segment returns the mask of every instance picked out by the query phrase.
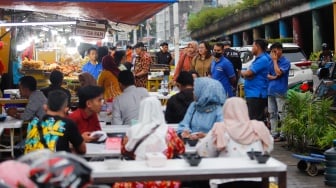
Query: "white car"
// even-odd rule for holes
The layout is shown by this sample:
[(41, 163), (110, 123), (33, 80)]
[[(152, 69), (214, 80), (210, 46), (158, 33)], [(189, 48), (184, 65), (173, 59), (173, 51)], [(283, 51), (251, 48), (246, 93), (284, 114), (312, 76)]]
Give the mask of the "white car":
[[(307, 81), (312, 83), (313, 81), (313, 72), (311, 68), (310, 67), (312, 63), (311, 61), (307, 60), (307, 58), (305, 54), (299, 46), (295, 44), (291, 43), (283, 43), (283, 54), (291, 63), (291, 68), (289, 72), (289, 76), (288, 83), (289, 88)], [(245, 46), (243, 47), (238, 48), (240, 47), (233, 48), (241, 52), (241, 58), (243, 63), (242, 68), (242, 70), (247, 70), (248, 68), (254, 60), (255, 58), (252, 54), (251, 49), (252, 51), (252, 46)], [(246, 61), (243, 60), (248, 59), (250, 58), (250, 60)]]

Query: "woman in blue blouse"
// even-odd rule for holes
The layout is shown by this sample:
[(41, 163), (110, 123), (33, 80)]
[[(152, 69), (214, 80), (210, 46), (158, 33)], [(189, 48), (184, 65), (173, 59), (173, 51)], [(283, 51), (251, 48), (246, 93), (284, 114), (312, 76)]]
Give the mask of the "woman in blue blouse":
[(195, 101), (191, 103), (183, 119), (179, 124), (177, 131), (182, 138), (197, 139), (205, 137), (206, 133), (210, 130), (215, 122), (223, 122), (222, 107), (225, 101), (226, 97), (223, 91), (224, 90), (222, 84), (218, 81), (211, 78), (203, 77), (201, 78), (196, 78), (194, 84), (194, 95)]

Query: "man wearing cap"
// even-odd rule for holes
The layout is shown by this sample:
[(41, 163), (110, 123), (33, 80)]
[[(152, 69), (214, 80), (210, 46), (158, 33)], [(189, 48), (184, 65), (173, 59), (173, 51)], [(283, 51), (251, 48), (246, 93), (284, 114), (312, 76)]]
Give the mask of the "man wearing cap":
[(152, 62), (151, 56), (146, 52), (146, 49), (143, 43), (142, 42), (138, 42), (134, 47), (135, 52), (137, 56), (135, 61), (134, 68), (134, 72), (133, 72), (135, 79), (135, 83), (136, 87), (142, 87), (146, 88), (148, 79), (148, 74), (150, 66), (150, 65)]
[(164, 42), (160, 44), (160, 52), (158, 52), (156, 53), (157, 59), (158, 64), (170, 65), (172, 61), (172, 57), (168, 50), (168, 43)]

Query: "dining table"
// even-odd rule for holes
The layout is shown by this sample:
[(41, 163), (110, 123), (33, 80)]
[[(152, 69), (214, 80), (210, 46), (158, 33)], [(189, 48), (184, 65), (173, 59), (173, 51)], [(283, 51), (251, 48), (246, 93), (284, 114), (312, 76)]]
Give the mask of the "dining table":
[(6, 121), (0, 122), (0, 130), (1, 134), (0, 135), (2, 135), (2, 133), (5, 129), (9, 129), (10, 139), (10, 144), (9, 146), (1, 144), (0, 145), (0, 152), (10, 152), (12, 157), (14, 157), (14, 137), (15, 129), (18, 129), (22, 127), (23, 121), (12, 117), (11, 116), (7, 116), (5, 120)]
[(92, 176), (94, 183), (110, 183), (124, 181), (140, 181), (163, 180), (174, 180), (185, 181), (200, 180), (238, 178), (260, 178), (262, 182), (263, 187), (268, 187), (270, 177), (276, 177), (278, 188), (286, 188), (286, 181), (287, 165), (272, 157), (264, 164), (260, 164), (255, 160), (250, 160), (247, 155), (246, 157), (218, 158), (203, 158), (198, 166), (190, 166), (185, 159), (170, 159), (166, 161), (165, 165), (158, 167), (152, 167), (148, 166), (146, 161), (130, 161), (122, 160), (117, 167), (109, 166), (103, 161), (97, 162), (89, 162), (89, 165), (92, 169)]

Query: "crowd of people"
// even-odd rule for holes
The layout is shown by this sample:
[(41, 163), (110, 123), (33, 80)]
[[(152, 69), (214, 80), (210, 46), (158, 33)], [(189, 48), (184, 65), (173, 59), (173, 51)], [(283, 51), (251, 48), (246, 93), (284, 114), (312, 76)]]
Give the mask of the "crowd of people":
[[(89, 62), (83, 66), (83, 73), (78, 76), (80, 87), (77, 91), (78, 100), (77, 109), (69, 111), (71, 101), (69, 92), (61, 86), (63, 75), (60, 71), (53, 71), (50, 76), (51, 85), (38, 91), (35, 78), (28, 76), (24, 76), (19, 79), (18, 85), (21, 96), (28, 99), (28, 103), (23, 113), (13, 108), (7, 109), (7, 114), (15, 118), (29, 121), (25, 144), (26, 148), (25, 153), (31, 152), (37, 149), (47, 148), (53, 151), (65, 151), (80, 154), (86, 154), (86, 147), (85, 143), (96, 142), (98, 138), (90, 136), (92, 132), (101, 130), (98, 116), (104, 103), (111, 102), (112, 125), (131, 125), (122, 141), (122, 154), (131, 152), (134, 160), (145, 160), (145, 152), (163, 152), (169, 159), (177, 157), (185, 152), (184, 139), (199, 140), (196, 147), (198, 154), (204, 157), (230, 157), (245, 156), (248, 150), (262, 151), (269, 154), (273, 148), (273, 137), (284, 136), (278, 132), (278, 116), (282, 120), (284, 113), (284, 104), (288, 87), (287, 85), (290, 63), (282, 54), (282, 43), (274, 43), (271, 47), (271, 54), (266, 53), (267, 43), (264, 39), (256, 39), (253, 44), (252, 53), (257, 57), (247, 71), (241, 71), (241, 63), (238, 52), (230, 48), (231, 42), (217, 43), (211, 48), (208, 42), (190, 42), (180, 55), (179, 61), (174, 72), (173, 81), (179, 92), (169, 99), (164, 112), (159, 99), (150, 96), (146, 88), (149, 70), (152, 60), (143, 43), (137, 43), (133, 48), (129, 47), (127, 52), (120, 52), (113, 48), (98, 49), (92, 48), (88, 49)], [(154, 185), (173, 185), (180, 186), (182, 182), (168, 181), (155, 181), (151, 182), (121, 182), (115, 183), (114, 187), (132, 187)], [(174, 60), (172, 55), (168, 51), (168, 44), (163, 42), (160, 46), (161, 51), (157, 55), (159, 64), (171, 65)], [(244, 78), (245, 99), (236, 97), (237, 83), (240, 77)], [(264, 123), (267, 105), (271, 120), (270, 130)], [(227, 180), (211, 180), (210, 184), (226, 184)], [(179, 124), (176, 130), (169, 128), (167, 123)], [(131, 58), (133, 49), (136, 57)]]

